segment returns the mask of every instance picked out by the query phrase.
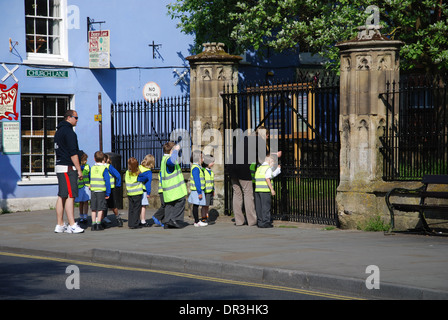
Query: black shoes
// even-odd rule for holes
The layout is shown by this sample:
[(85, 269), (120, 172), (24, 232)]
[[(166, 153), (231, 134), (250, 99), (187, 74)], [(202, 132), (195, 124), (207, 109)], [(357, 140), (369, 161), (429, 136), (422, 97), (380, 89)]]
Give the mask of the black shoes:
[(189, 224), (187, 223), (179, 220), (177, 221), (170, 220), (169, 222), (165, 223), (164, 224), (164, 229), (180, 229), (185, 227)]
[(92, 223), (91, 231), (100, 231), (104, 230), (104, 226), (100, 223), (94, 223), (93, 225)]
[(273, 228), (273, 224), (269, 223), (268, 224), (260, 225), (258, 225), (258, 228)]

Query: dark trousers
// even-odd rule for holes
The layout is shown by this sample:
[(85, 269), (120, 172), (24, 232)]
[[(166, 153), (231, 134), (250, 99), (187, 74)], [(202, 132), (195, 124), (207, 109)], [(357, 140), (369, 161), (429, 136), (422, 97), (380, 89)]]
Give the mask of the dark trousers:
[(159, 193), (160, 201), (161, 201), (161, 205), (160, 207), (153, 216), (160, 221), (162, 221), (164, 219), (165, 215), (165, 203), (163, 197), (163, 193)]
[(184, 216), (185, 204), (186, 200), (184, 196), (183, 198), (170, 202), (166, 202), (165, 205), (165, 212), (164, 223), (171, 221), (184, 221)]
[(140, 222), (140, 216), (141, 210), (142, 204), (141, 206), (142, 199), (142, 195), (140, 194), (141, 195), (129, 196), (128, 197), (129, 206), (128, 213), (128, 227), (132, 228), (138, 226)]
[(260, 226), (265, 226), (271, 223), (271, 193), (269, 192), (255, 192), (255, 204), (257, 219), (257, 224), (260, 228)]

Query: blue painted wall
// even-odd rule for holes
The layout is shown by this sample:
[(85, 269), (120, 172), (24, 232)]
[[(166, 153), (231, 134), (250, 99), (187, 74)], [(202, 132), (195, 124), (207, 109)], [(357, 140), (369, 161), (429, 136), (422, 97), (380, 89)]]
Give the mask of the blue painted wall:
[[(21, 118), (20, 94), (60, 94), (73, 96), (72, 108), (77, 109), (79, 120), (76, 129), (80, 148), (89, 155), (89, 163), (93, 165), (93, 154), (99, 147), (99, 123), (94, 121), (94, 115), (98, 113), (98, 94), (101, 93), (103, 118), (103, 151), (107, 152), (111, 151), (110, 122), (110, 103), (143, 100), (143, 88), (146, 83), (152, 81), (157, 83), (161, 89), (162, 97), (170, 97), (188, 94), (190, 89), (182, 81), (175, 85), (179, 73), (189, 70), (189, 65), (185, 58), (191, 54), (190, 50), (194, 35), (185, 35), (176, 28), (177, 22), (172, 20), (167, 14), (166, 6), (170, 0), (62, 0), (67, 2), (68, 42), (68, 60), (72, 66), (54, 65), (27, 65), (25, 26), (25, 0), (0, 0), (0, 10), (2, 17), (0, 32), (0, 79), (7, 73), (1, 66), (2, 62), (9, 69), (20, 66), (14, 73), (18, 80), (17, 112)], [(0, 152), (0, 165), (2, 172), (0, 176), (0, 209), (10, 210), (9, 200), (16, 200), (41, 197), (55, 197), (57, 193), (57, 185), (54, 180), (30, 184), (22, 181), (21, 162), (21, 155), (5, 155)], [(295, 66), (299, 65), (298, 55), (294, 52), (281, 54), (269, 53), (262, 59), (252, 53), (246, 55), (247, 63), (240, 65), (240, 79), (244, 81), (278, 78), (283, 79), (293, 79), (295, 74)], [(92, 24), (93, 30), (110, 30), (111, 69), (89, 69), (89, 62), (87, 32), (87, 16), (96, 22), (105, 21), (101, 24)], [(67, 70), (70, 75), (66, 79), (26, 77), (27, 69), (44, 69)], [(1, 83), (9, 88), (17, 82), (10, 77)], [(153, 48), (148, 45), (153, 43), (161, 45), (153, 56)], [(31, 205), (25, 202), (22, 209), (26, 209)], [(9, 39), (12, 40), (13, 47), (10, 51)], [(268, 75), (268, 71), (274, 71), (274, 75)], [(189, 83), (189, 73), (185, 78)], [(49, 207), (45, 203), (41, 207)]]
[[(110, 105), (114, 102), (143, 100), (143, 87), (147, 82), (154, 81), (161, 87), (162, 97), (185, 95), (190, 89), (182, 82), (174, 86), (178, 76), (174, 70), (182, 73), (190, 68), (185, 58), (190, 55), (190, 47), (194, 37), (182, 34), (176, 27), (176, 23), (167, 15), (166, 5), (170, 2), (165, 0), (76, 0), (67, 0), (69, 21), (68, 40), (68, 59), (73, 65), (69, 67), (59, 66), (26, 65), (25, 10), (25, 1), (17, 0), (12, 1), (0, 0), (0, 10), (3, 14), (0, 32), (0, 79), (7, 73), (1, 66), (3, 62), (9, 70), (19, 64), (19, 69), (13, 73), (18, 79), (19, 94), (17, 100), (17, 111), (21, 116), (20, 94), (56, 94), (73, 95), (74, 101), (73, 107), (78, 111), (79, 119), (76, 130), (80, 147), (89, 155), (89, 163), (93, 164), (93, 153), (99, 149), (99, 125), (94, 120), (94, 115), (98, 113), (98, 92), (102, 95), (103, 127), (103, 151), (110, 152)], [(7, 200), (34, 197), (51, 197), (57, 195), (57, 185), (53, 184), (22, 185), (21, 180), (21, 155), (10, 155), (0, 154), (0, 164), (2, 171), (0, 178), (0, 209), (8, 209)], [(94, 30), (110, 30), (111, 69), (92, 70), (88, 68), (89, 64), (87, 33), (87, 17), (96, 21), (104, 21), (104, 23), (91, 25)], [(70, 76), (66, 79), (26, 77), (26, 69), (49, 69), (68, 70)], [(6, 85), (8, 89), (16, 82), (10, 77), (0, 84)], [(161, 45), (153, 59), (153, 49), (149, 45), (153, 42)], [(9, 50), (9, 39), (13, 40), (13, 51)]]

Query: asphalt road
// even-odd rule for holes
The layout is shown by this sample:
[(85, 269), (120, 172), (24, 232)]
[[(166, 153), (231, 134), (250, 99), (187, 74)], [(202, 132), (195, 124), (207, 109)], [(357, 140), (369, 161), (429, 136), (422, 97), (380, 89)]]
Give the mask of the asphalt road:
[(0, 253), (0, 300), (108, 300), (167, 300), (190, 301), (194, 302), (218, 300), (222, 301), (237, 300), (248, 300), (266, 301), (281, 300), (285, 301), (308, 300), (332, 300), (347, 299), (347, 297), (336, 295), (276, 286), (272, 286), (246, 282), (219, 279), (181, 273), (101, 264), (17, 254)]

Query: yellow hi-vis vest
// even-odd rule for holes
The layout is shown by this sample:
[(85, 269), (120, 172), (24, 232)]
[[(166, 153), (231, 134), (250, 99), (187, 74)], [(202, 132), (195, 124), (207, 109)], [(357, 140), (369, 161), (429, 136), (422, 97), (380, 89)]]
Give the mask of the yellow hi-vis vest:
[(252, 182), (255, 183), (255, 175), (257, 168), (257, 164), (254, 162), (250, 164), (250, 171), (252, 179)]
[(193, 169), (198, 167), (200, 174), (199, 174), (201, 186), (201, 190), (204, 190), (205, 188), (205, 178), (204, 173), (201, 167), (197, 164), (193, 164), (191, 167), (190, 178), (190, 190), (193, 191), (197, 191), (193, 175)]
[(205, 193), (212, 193), (214, 190), (214, 172), (211, 170), (204, 169), (205, 185)]
[(169, 174), (166, 170), (167, 166), (167, 161), (169, 158), (169, 156), (164, 156), (161, 163), (161, 172), (163, 197), (165, 203), (174, 201), (186, 196), (187, 194), (187, 190), (183, 175), (179, 164), (177, 163), (175, 164), (175, 168), (173, 172)]
[(84, 186), (88, 186), (90, 185), (89, 174), (90, 170), (90, 166), (87, 164), (85, 164), (83, 169), (82, 172), (83, 177), (82, 179), (78, 179), (78, 189), (80, 189), (84, 187)]
[[(141, 173), (148, 171), (150, 171), (152, 170), (148, 168), (143, 166), (144, 165), (139, 165), (139, 169)], [(143, 186), (143, 191), (146, 192), (146, 187), (144, 183)]]
[(142, 183), (137, 181), (138, 175), (132, 174), (127, 170), (125, 175), (125, 179), (127, 195), (130, 196), (140, 195), (143, 194), (143, 185)]
[[(110, 172), (110, 170), (109, 172), (110, 180), (111, 189), (114, 188), (115, 188), (115, 178)], [(109, 170), (110, 164), (106, 164), (106, 166), (108, 169)]]
[(161, 172), (159, 172), (159, 177), (158, 188), (158, 192), (159, 194), (163, 192), (162, 184), (161, 181), (162, 181)]
[(91, 191), (106, 191), (106, 184), (104, 179), (103, 174), (107, 167), (104, 165), (93, 165), (91, 169), (90, 180), (90, 187)]
[(257, 168), (257, 169), (255, 173), (255, 192), (270, 192), (270, 189), (266, 181), (266, 172), (269, 168), (269, 165), (262, 165)]

